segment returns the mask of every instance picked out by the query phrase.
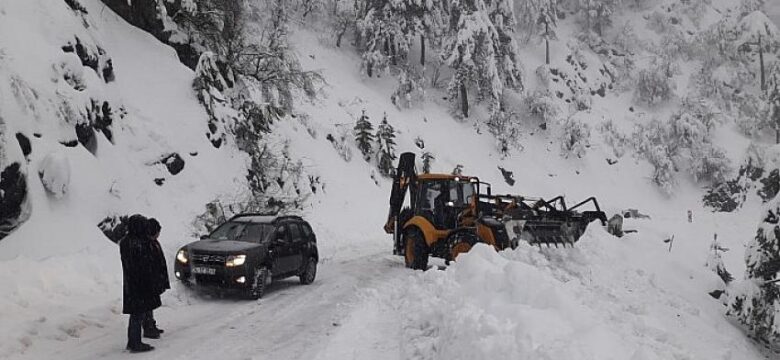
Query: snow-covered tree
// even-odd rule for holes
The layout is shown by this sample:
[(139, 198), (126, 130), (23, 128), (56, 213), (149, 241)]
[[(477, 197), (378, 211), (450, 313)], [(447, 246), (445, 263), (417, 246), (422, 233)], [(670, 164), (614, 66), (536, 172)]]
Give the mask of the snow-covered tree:
[(560, 126), (560, 131), (561, 149), (565, 157), (574, 156), (580, 158), (585, 155), (587, 150), (590, 146), (590, 126), (579, 119), (579, 118), (576, 114), (565, 118)]
[[(458, 104), (462, 115), (468, 118), (469, 112), (468, 88), (475, 87), (477, 91), (477, 100), (488, 100), (490, 109), (499, 107), (504, 88), (522, 89), (522, 72), (516, 47), (504, 22), (511, 17), (511, 13), (498, 6), (501, 2), (491, 2), (492, 8), (488, 8), (483, 0), (460, 0), (450, 3), (451, 27), (442, 52), (442, 58), (454, 71), (448, 87), (449, 100)], [(493, 19), (500, 22), (497, 29)]]
[(367, 116), (364, 109), (361, 115), (354, 126), (354, 134), (358, 149), (361, 151), (365, 160), (369, 162), (372, 152), (373, 154), (373, 142), (375, 139), (373, 132), (373, 126), (369, 120), (368, 114)]
[(421, 48), (421, 65), (425, 65), (426, 38), (430, 37), (436, 39), (440, 37), (441, 30), (444, 26), (444, 1), (438, 0), (367, 0), (365, 9), (367, 13), (359, 19), (358, 24), (365, 46), (363, 50), (363, 67), (370, 78), (375, 72), (384, 70), (390, 65), (397, 65), (408, 61), (407, 57), (414, 40), (419, 37)]
[(531, 38), (535, 36), (539, 33), (538, 29), (539, 25), (539, 15), (542, 4), (545, 0), (515, 0), (515, 8), (517, 11), (517, 28), (520, 29), (520, 34), (524, 42), (526, 42)]
[(557, 0), (544, 0), (540, 9), (537, 21), (540, 27), (540, 31), (539, 34), (545, 43), (545, 64), (550, 65), (550, 53), (549, 42), (552, 40), (557, 40), (557, 36), (555, 32), (557, 25), (558, 10), (557, 7)]
[(451, 173), (452, 175), (461, 176), (463, 173), (464, 166), (460, 164), (457, 164), (455, 168), (453, 169)]
[(766, 93), (765, 92), (768, 114), (769, 112), (769, 118), (768, 120), (769, 126), (775, 130), (775, 138), (776, 144), (780, 144), (780, 60), (778, 60), (770, 67), (769, 76)]
[(533, 37), (538, 37), (545, 42), (546, 58), (546, 64), (550, 64), (549, 55), (549, 41), (557, 39), (555, 32), (557, 24), (559, 0), (518, 0), (514, 2), (518, 12), (518, 23), (517, 27), (520, 28), (525, 42)]
[(395, 137), (396, 137), (394, 128), (388, 123), (386, 114), (385, 113), (382, 121), (377, 128), (376, 138), (377, 146), (377, 165), (381, 173), (385, 176), (392, 176), (394, 169), (394, 162), (397, 157), (395, 153)]
[(764, 6), (765, 0), (741, 0), (739, 8), (740, 15), (744, 16), (751, 13), (755, 11), (761, 10)]
[(425, 96), (424, 85), (425, 79), (423, 76), (407, 66), (401, 68), (398, 77), (398, 83), (397, 87), (391, 96), (391, 102), (399, 108), (410, 108), (417, 103), (425, 101), (424, 94)]
[(769, 52), (774, 52), (780, 45), (780, 31), (771, 19), (769, 19), (762, 11), (754, 11), (743, 17), (739, 22), (738, 27), (739, 36), (737, 40), (741, 52), (758, 55), (759, 61), (760, 85), (762, 90), (766, 90), (766, 79), (765, 54)]
[(497, 110), (492, 112), (486, 124), (490, 132), (497, 139), (497, 148), (502, 155), (506, 156), (514, 148), (522, 148), (520, 141), (520, 137), (521, 133), (520, 128), (520, 123), (517, 114), (510, 111)]
[(653, 167), (652, 182), (662, 189), (665, 194), (671, 194), (676, 186), (676, 181), (674, 175), (676, 169), (673, 159), (674, 154), (669, 145), (670, 143), (669, 126), (657, 119), (650, 119), (652, 120), (637, 125), (632, 136), (632, 141), (636, 149), (637, 153), (644, 157)]
[(422, 171), (427, 174), (431, 172), (431, 165), (435, 158), (432, 153), (428, 151), (424, 151), (421, 156), (422, 162)]
[(723, 181), (730, 170), (730, 162), (726, 156), (724, 151), (713, 144), (711, 134), (718, 120), (713, 105), (703, 99), (689, 98), (684, 98), (679, 109), (670, 117), (670, 132), (669, 145), (672, 153), (688, 161), (691, 166), (692, 173), (697, 181), (710, 181), (719, 182)]
[(671, 61), (667, 60), (653, 64), (650, 68), (640, 70), (637, 77), (636, 94), (638, 100), (652, 106), (671, 99), (674, 94), (674, 84), (672, 80), (673, 72)]
[(722, 279), (725, 284), (728, 284), (735, 279), (733, 277), (726, 269), (722, 258), (721, 253), (730, 250), (723, 247), (718, 241), (717, 234), (713, 237), (713, 241), (710, 246), (710, 252), (707, 259), (705, 266), (718, 275)]
[(585, 18), (586, 24), (586, 29), (589, 31), (594, 30), (599, 36), (603, 36), (603, 30), (612, 23), (611, 17), (617, 7), (621, 2), (621, 0), (579, 0), (579, 4), (580, 10)]
[(752, 337), (766, 345), (777, 345), (780, 340), (780, 319), (775, 318), (780, 311), (780, 289), (775, 281), (780, 270), (780, 207), (780, 197), (775, 197), (765, 211), (755, 236), (747, 246), (745, 256), (747, 268), (744, 281), (737, 286), (732, 293), (727, 313), (744, 325)]
[(537, 117), (546, 123), (554, 123), (562, 112), (556, 100), (549, 90), (547, 91), (537, 90), (525, 97), (524, 102), (530, 114)]
[(488, 10), (489, 17), (492, 22), (498, 36), (497, 47), (495, 51), (496, 57), (496, 65), (500, 77), (504, 87), (518, 91), (523, 89), (523, 85), (522, 81), (523, 73), (519, 58), (518, 47), (514, 38), (516, 23), (514, 11), (513, 1), (509, 0), (484, 0)]

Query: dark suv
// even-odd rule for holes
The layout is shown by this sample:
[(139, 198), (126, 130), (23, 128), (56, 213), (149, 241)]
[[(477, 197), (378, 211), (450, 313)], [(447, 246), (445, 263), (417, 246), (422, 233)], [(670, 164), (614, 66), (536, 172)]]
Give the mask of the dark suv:
[(262, 297), (266, 286), (273, 280), (299, 275), (301, 284), (310, 284), (315, 280), (318, 258), (316, 237), (308, 223), (298, 216), (273, 216), (258, 214), (240, 214), (232, 218), (217, 228), (210, 234), (181, 248), (177, 253), (174, 268), (176, 277), (188, 284), (194, 281), (197, 285), (202, 286), (241, 290), (248, 298), (257, 299)]

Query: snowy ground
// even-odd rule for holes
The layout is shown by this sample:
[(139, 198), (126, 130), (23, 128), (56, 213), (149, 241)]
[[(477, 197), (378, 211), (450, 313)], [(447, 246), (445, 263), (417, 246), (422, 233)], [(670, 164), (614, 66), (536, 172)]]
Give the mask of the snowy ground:
[[(736, 215), (713, 214), (699, 206), (701, 189), (684, 178), (674, 198), (665, 197), (649, 182), (650, 166), (627, 155), (612, 167), (605, 160), (612, 152), (598, 138), (584, 159), (564, 159), (546, 137), (525, 135), (525, 150), (505, 159), (497, 153), (491, 136), (451, 117), (436, 91), (429, 92), (426, 104), (403, 112), (388, 103), (394, 79), (364, 79), (357, 74), (358, 57), (332, 47), (323, 35), (299, 31), (293, 41), (305, 68), (322, 70), (327, 82), (318, 100), (298, 107), (307, 116), (280, 123), (275, 132), (289, 138), (293, 155), (302, 158), (309, 172), (322, 177), (325, 187), (305, 213), (317, 233), (322, 261), (316, 283), (300, 287), (294, 278), (277, 284), (258, 302), (198, 295), (178, 285), (164, 296), (157, 320), (166, 332), (149, 359), (464, 359), (487, 358), (546, 359), (764, 359), (723, 314), (723, 306), (706, 294), (721, 284), (704, 265), (713, 235), (733, 251), (724, 254), (727, 268), (739, 279), (744, 265), (742, 246), (756, 230), (758, 208), (747, 207)], [(162, 219), (164, 252), (171, 261), (177, 248), (192, 240), (188, 223), (214, 196), (233, 191), (243, 169), (243, 159), (234, 149), (213, 149), (204, 136), (206, 115), (189, 90), (193, 73), (178, 63), (172, 50), (122, 21), (96, 0), (85, 1), (91, 32), (82, 34), (81, 23), (60, 0), (19, 0), (0, 3), (0, 79), (19, 75), (39, 90), (51, 88), (48, 71), (61, 55), (58, 47), (74, 33), (97, 36), (116, 65), (117, 81), (101, 88), (115, 103), (124, 105), (129, 114), (116, 129), (116, 144), (101, 140), (96, 157), (80, 147), (61, 149), (53, 132), (34, 140), (29, 169), (34, 215), (20, 230), (0, 243), (0, 359), (83, 359), (132, 357), (124, 351), (126, 316), (121, 315), (121, 272), (117, 250), (94, 226), (110, 213), (141, 212)], [(445, 271), (410, 272), (390, 252), (390, 239), (381, 230), (387, 210), (388, 180), (372, 180), (373, 166), (364, 162), (354, 147), (351, 161), (343, 161), (325, 136), (347, 131), (364, 108), (376, 125), (385, 113), (399, 132), (399, 151), (418, 151), (413, 142), (418, 135), (435, 155), (434, 170), (449, 173), (457, 164), (495, 185), (495, 192), (546, 196), (564, 194), (572, 201), (595, 195), (609, 215), (632, 206), (652, 216), (652, 220), (627, 221), (625, 227), (639, 232), (618, 240), (593, 225), (575, 249), (538, 249), (525, 246), (500, 255), (480, 246)], [(34, 174), (46, 153), (63, 151), (72, 165), (71, 192), (62, 199), (49, 199)], [(1, 111), (11, 132), (53, 128), (50, 124), (18, 109), (6, 87), (0, 86)], [(184, 171), (159, 187), (151, 181), (163, 171), (147, 164), (173, 150), (187, 159)], [(626, 111), (625, 98), (597, 104), (592, 121), (604, 120), (603, 113)], [(516, 185), (504, 184), (497, 164), (515, 173)], [(42, 97), (56, 99), (56, 91), (40, 91)], [(30, 33), (30, 38), (5, 36), (14, 32)], [(694, 223), (687, 223), (687, 210), (694, 212)], [(663, 241), (674, 236), (672, 249)]]

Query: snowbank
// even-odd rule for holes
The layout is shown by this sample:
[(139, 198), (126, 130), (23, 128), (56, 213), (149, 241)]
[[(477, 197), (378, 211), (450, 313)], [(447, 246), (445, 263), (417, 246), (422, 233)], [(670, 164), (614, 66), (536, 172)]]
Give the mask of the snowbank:
[(497, 253), (487, 246), (478, 246), (444, 271), (430, 270), (412, 277), (406, 284), (398, 284), (388, 302), (402, 318), (404, 350), (403, 359), (478, 359), (482, 358), (533, 359), (741, 359), (761, 357), (750, 342), (722, 316), (723, 307), (707, 295), (706, 282), (710, 275), (694, 264), (690, 269), (665, 258), (663, 246), (644, 242), (638, 236), (617, 239), (592, 226), (574, 249), (539, 248), (523, 245), (513, 251)]

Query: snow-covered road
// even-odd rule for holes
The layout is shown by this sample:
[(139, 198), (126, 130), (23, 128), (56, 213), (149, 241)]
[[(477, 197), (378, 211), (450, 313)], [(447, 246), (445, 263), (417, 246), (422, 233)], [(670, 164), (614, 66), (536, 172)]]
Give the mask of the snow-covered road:
[[(156, 351), (140, 356), (146, 359), (205, 359), (210, 358), (233, 359), (311, 359), (323, 356), (322, 351), (335, 355), (345, 349), (335, 349), (331, 340), (353, 336), (339, 336), (344, 322), (354, 318), (353, 311), (365, 312), (363, 292), (396, 277), (411, 275), (400, 259), (382, 251), (343, 261), (323, 261), (319, 269), (318, 279), (310, 286), (300, 286), (296, 277), (274, 283), (265, 297), (256, 302), (228, 296), (222, 298), (196, 294), (189, 291), (178, 291), (177, 298), (168, 298), (168, 305), (157, 312), (158, 324), (167, 331), (160, 340), (146, 340), (156, 347)], [(88, 335), (53, 352), (43, 353), (36, 351), (27, 352), (23, 358), (102, 359), (139, 358), (125, 351), (126, 316), (117, 315), (115, 323), (108, 325), (99, 333)], [(336, 340), (354, 351), (357, 345)], [(386, 347), (388, 338), (384, 340), (381, 346)], [(360, 346), (373, 346), (364, 342)]]

